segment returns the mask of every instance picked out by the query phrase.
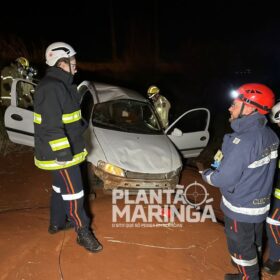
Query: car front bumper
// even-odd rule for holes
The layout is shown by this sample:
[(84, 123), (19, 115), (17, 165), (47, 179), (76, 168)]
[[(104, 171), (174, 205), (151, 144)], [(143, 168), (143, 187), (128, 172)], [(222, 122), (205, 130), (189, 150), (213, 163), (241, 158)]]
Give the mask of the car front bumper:
[(157, 176), (151, 176), (150, 174), (146, 176), (143, 174), (146, 178), (139, 178), (142, 176), (137, 176), (137, 178), (131, 178), (116, 176), (106, 172), (96, 167), (92, 166), (94, 174), (102, 180), (104, 185), (103, 186), (105, 191), (108, 190), (108, 191), (112, 190), (116, 188), (121, 189), (159, 189), (175, 189), (179, 181), (179, 175), (175, 175), (170, 178), (163, 178), (168, 176), (165, 174), (160, 174), (159, 179), (153, 178), (148, 178)]

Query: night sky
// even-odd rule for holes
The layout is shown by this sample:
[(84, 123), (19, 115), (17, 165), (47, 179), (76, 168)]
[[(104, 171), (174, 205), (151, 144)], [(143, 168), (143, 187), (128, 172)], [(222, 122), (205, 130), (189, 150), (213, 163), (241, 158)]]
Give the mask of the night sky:
[[(229, 99), (226, 93), (230, 88), (234, 88), (245, 82), (262, 82), (268, 84), (280, 97), (280, 19), (277, 1), (221, 1), (185, 1), (181, 0), (165, 1), (161, 0), (123, 1), (91, 1), (90, 7), (84, 3), (58, 9), (55, 3), (43, 3), (31, 8), (23, 7), (11, 8), (12, 13), (2, 13), (0, 20), (1, 29), (0, 34), (2, 41), (15, 36), (23, 40), (30, 52), (31, 60), (44, 62), (44, 48), (54, 41), (64, 41), (76, 48), (78, 61), (96, 63), (130, 63), (133, 69), (128, 73), (109, 71), (94, 71), (94, 77), (105, 82), (110, 81), (143, 89), (154, 83), (164, 90), (165, 95), (173, 101), (173, 107), (179, 112), (188, 107), (207, 105), (213, 110), (225, 110)], [(1, 61), (5, 61), (5, 52), (0, 44)]]

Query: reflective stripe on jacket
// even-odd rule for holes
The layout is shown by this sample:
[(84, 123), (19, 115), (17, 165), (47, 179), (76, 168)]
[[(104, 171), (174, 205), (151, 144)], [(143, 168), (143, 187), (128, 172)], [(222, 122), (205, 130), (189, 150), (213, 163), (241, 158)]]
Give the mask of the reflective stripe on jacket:
[(225, 134), (222, 147), (223, 158), (220, 164), (216, 170), (208, 169), (203, 172), (203, 179), (210, 184), (214, 186), (219, 187), (222, 194), (221, 207), (225, 215), (240, 222), (257, 223), (261, 222), (265, 220), (269, 212), (273, 181), (275, 171), (279, 141), (278, 137), (266, 124), (267, 121), (265, 116), (255, 112), (254, 114), (234, 120), (231, 125), (235, 133)]
[[(59, 68), (55, 67), (51, 67), (47, 69), (45, 77), (41, 80), (36, 89), (34, 101), (34, 116), (35, 138), (35, 165), (41, 169), (54, 170), (69, 167), (80, 163), (85, 160), (87, 153), (85, 149), (85, 143), (82, 135), (86, 127), (82, 120), (79, 100), (81, 99), (74, 84), (72, 86), (73, 76)], [(57, 161), (66, 163), (63, 165), (57, 163)]]

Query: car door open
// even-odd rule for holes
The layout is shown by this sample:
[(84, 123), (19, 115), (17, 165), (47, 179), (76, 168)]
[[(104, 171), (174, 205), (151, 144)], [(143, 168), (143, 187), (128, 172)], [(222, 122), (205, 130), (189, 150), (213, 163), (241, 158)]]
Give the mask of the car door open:
[(184, 158), (197, 157), (201, 152), (207, 145), (209, 141), (209, 133), (210, 111), (206, 108), (197, 108), (188, 111), (183, 114), (172, 123), (165, 131), (165, 132), (170, 139), (181, 153)]
[[(4, 118), (5, 128), (8, 134), (9, 139), (14, 143), (26, 145), (34, 147), (34, 142), (33, 105), (33, 97), (36, 85), (28, 80), (20, 79), (15, 79), (12, 84), (11, 91), (11, 104), (6, 109)], [(22, 90), (23, 88), (29, 92), (28, 96), (22, 95)]]

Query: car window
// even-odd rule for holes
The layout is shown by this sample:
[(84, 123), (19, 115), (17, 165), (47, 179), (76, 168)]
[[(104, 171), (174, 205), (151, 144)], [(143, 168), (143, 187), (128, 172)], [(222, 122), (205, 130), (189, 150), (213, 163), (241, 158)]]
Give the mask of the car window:
[(206, 127), (207, 123), (207, 112), (204, 110), (197, 110), (199, 111), (194, 111), (189, 113), (178, 121), (175, 126), (179, 129), (184, 133), (202, 131), (204, 131)]
[(33, 111), (33, 102), (34, 98), (35, 86), (25, 81), (19, 81), (16, 85), (16, 101), (17, 107)]
[(127, 99), (122, 99), (103, 103), (99, 103), (94, 106), (92, 120), (94, 126), (110, 129), (134, 133), (155, 134), (164, 134), (158, 120), (150, 104), (148, 103)]

